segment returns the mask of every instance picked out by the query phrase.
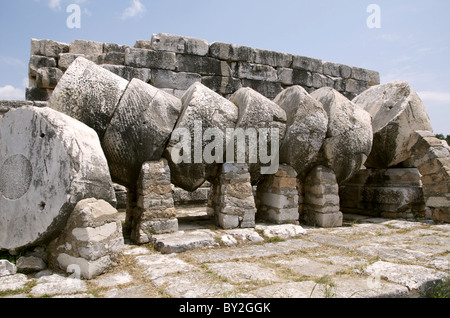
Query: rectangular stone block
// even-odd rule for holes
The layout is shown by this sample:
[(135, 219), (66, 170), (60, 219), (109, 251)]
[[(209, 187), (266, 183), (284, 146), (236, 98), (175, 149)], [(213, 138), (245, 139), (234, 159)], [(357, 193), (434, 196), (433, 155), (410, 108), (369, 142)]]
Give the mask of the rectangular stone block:
[(293, 77), (294, 70), (287, 68), (281, 68), (277, 69), (278, 82), (279, 82), (286, 85), (292, 85), (294, 84)]
[(427, 207), (440, 208), (446, 208), (450, 207), (450, 200), (446, 197), (431, 197), (427, 199), (426, 204)]
[(209, 88), (217, 93), (224, 95), (227, 94), (232, 94), (241, 88), (242, 86), (241, 80), (236, 78), (219, 76), (203, 76), (201, 80), (202, 84)]
[(232, 229), (239, 228), (240, 224), (240, 217), (235, 215), (224, 214), (219, 212), (216, 216), (218, 224), (222, 229)]
[(368, 82), (359, 80), (352, 79), (348, 79), (344, 81), (345, 83), (345, 88), (346, 92), (355, 94), (359, 94), (368, 89)]
[(136, 48), (152, 50), (152, 42), (147, 40), (137, 40), (134, 46), (134, 48)]
[(280, 83), (270, 82), (262, 80), (257, 80), (243, 79), (242, 82), (242, 87), (249, 87), (253, 89), (268, 98), (272, 100), (280, 93), (283, 89)]
[(204, 56), (208, 54), (209, 48), (209, 43), (205, 40), (168, 34), (161, 33), (159, 34), (152, 34), (152, 49), (159, 51), (165, 51), (179, 53), (183, 53), (195, 55)]
[(97, 64), (102, 65), (102, 64), (119, 65), (124, 65), (125, 61), (125, 53), (119, 52), (111, 52), (107, 53), (104, 53), (99, 55), (97, 59)]
[(137, 242), (139, 244), (146, 244), (150, 242), (152, 235), (163, 234), (173, 233), (178, 232), (179, 228), (178, 218), (172, 218), (167, 220), (157, 220), (142, 222), (140, 226), (140, 232), (139, 238)]
[(182, 72), (178, 73), (166, 70), (161, 70), (154, 69), (152, 72), (152, 78), (150, 84), (158, 88), (171, 88), (181, 90), (186, 90), (192, 85), (197, 82), (201, 82), (201, 77), (199, 74), (191, 73), (186, 73)]
[(350, 66), (344, 65), (339, 65), (340, 75), (341, 77), (346, 79), (351, 78), (352, 74), (352, 68)]
[(232, 63), (233, 76), (244, 79), (257, 80), (273, 82), (277, 82), (277, 71), (273, 67), (266, 65), (258, 64), (243, 62), (237, 63)]
[(322, 61), (317, 59), (305, 57), (303, 56), (294, 55), (293, 58), (292, 64), (292, 68), (295, 69), (303, 70), (311, 72), (322, 73), (323, 71)]
[(27, 101), (48, 101), (50, 98), (53, 91), (54, 90), (49, 89), (34, 87), (28, 87), (27, 89), (26, 87), (25, 97)]
[(218, 42), (213, 42), (209, 48), (209, 52), (210, 56), (223, 60), (228, 61), (232, 61), (236, 62), (241, 61), (254, 61), (254, 57), (255, 53), (253, 48), (244, 46), (237, 45)]
[(115, 74), (129, 81), (130, 81), (134, 78), (140, 79), (144, 82), (148, 83), (151, 79), (152, 75), (152, 73), (151, 69), (141, 68), (128, 67), (128, 66), (115, 65), (104, 64), (102, 67)]
[(158, 51), (143, 49), (127, 48), (125, 54), (125, 66), (137, 67), (138, 68), (147, 68), (169, 70), (176, 70), (176, 54), (171, 52)]
[(267, 50), (255, 49), (254, 52), (254, 62), (258, 64), (262, 64), (277, 67), (287, 68), (291, 66), (293, 57), (291, 54), (284, 53)]
[(281, 194), (267, 193), (261, 193), (257, 196), (259, 196), (260, 203), (269, 207), (275, 208), (277, 209), (296, 208), (298, 204), (298, 196), (292, 196), (291, 198), (287, 196)]
[(57, 67), (57, 63), (55, 59), (55, 58), (43, 56), (32, 55), (29, 62), (29, 76), (34, 77), (36, 77), (38, 69), (44, 67)]
[(315, 218), (316, 226), (322, 227), (323, 228), (327, 228), (342, 227), (343, 223), (343, 215), (340, 211), (336, 213), (324, 214), (315, 214)]
[(103, 43), (94, 41), (74, 40), (70, 45), (69, 53), (76, 54), (80, 54), (96, 56), (102, 54), (103, 52)]
[(31, 55), (37, 55), (58, 58), (59, 54), (64, 53), (68, 53), (69, 51), (69, 45), (65, 43), (57, 42), (50, 40), (47, 39), (43, 40), (31, 39)]
[(123, 55), (128, 47), (127, 45), (120, 45), (113, 43), (104, 43), (103, 46), (103, 53), (107, 54), (108, 53), (123, 53)]
[(51, 68), (46, 67), (38, 69), (36, 79), (36, 83), (37, 87), (47, 89), (54, 89), (57, 85), (60, 79), (63, 75), (63, 73), (60, 69), (56, 68)]
[(67, 70), (71, 63), (76, 60), (76, 58), (80, 57), (81, 56), (86, 56), (83, 54), (77, 54), (67, 53), (63, 53), (59, 55), (58, 68), (64, 72)]
[(268, 208), (268, 209), (259, 210), (257, 214), (258, 219), (275, 224), (287, 224), (291, 223), (294, 224), (298, 224), (300, 215), (298, 208), (286, 209), (280, 209), (282, 210)]
[(316, 88), (321, 88), (326, 86), (327, 80), (326, 76), (323, 75), (318, 73), (313, 73), (312, 82), (312, 86)]
[(324, 62), (323, 65), (323, 74), (335, 77), (339, 77), (341, 73), (339, 64), (334, 63), (330, 62)]
[(231, 76), (231, 71), (227, 63), (214, 58), (206, 57), (191, 55), (179, 54), (177, 57), (177, 71), (180, 72), (197, 73), (203, 75)]
[(299, 85), (305, 87), (312, 87), (313, 85), (313, 76), (311, 72), (304, 70), (300, 70), (294, 69), (293, 72), (293, 84), (295, 85)]

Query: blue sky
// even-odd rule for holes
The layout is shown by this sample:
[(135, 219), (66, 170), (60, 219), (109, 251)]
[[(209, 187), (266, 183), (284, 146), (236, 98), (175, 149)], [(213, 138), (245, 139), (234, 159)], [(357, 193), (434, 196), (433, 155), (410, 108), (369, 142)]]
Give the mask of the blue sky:
[[(450, 0), (320, 0), (314, 1), (292, 0), (231, 0), (227, 1), (207, 0), (126, 0), (122, 1), (88, 0), (0, 0), (0, 44), (0, 99), (24, 99), (24, 90), (28, 83), (28, 64), (31, 38), (48, 39), (69, 43), (76, 39), (115, 43), (133, 46), (136, 40), (150, 40), (153, 33), (169, 33), (201, 38), (210, 42), (219, 41), (301, 55), (380, 71), (382, 84), (399, 79), (410, 82), (425, 102), (435, 133), (450, 134), (450, 53)], [(69, 29), (65, 23), (69, 15), (66, 11), (69, 4), (79, 4), (81, 11), (81, 29)], [(370, 15), (367, 11), (369, 4), (377, 4), (381, 10), (381, 28), (369, 28), (366, 23)]]

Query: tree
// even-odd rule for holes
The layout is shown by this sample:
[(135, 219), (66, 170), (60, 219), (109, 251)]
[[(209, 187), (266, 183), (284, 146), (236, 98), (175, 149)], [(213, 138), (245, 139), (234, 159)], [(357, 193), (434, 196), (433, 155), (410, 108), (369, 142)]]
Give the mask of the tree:
[(442, 134), (436, 134), (436, 138), (440, 139), (441, 140), (446, 140), (449, 145), (450, 145), (450, 135), (447, 135), (446, 137)]

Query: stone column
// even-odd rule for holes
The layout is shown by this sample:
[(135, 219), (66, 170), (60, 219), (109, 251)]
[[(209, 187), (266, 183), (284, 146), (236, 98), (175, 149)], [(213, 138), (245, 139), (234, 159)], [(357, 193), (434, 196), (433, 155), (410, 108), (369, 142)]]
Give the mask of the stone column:
[(293, 223), (298, 225), (299, 215), (298, 205), (299, 197), (297, 187), (297, 173), (290, 165), (281, 165), (277, 173), (273, 175), (267, 175), (257, 187), (257, 200), (258, 218), (272, 223), (279, 224)]
[(59, 268), (65, 271), (75, 271), (74, 274), (78, 275), (82, 278), (90, 280), (104, 273), (116, 265), (120, 254), (123, 252), (124, 244), (124, 239), (122, 233), (122, 225), (120, 220), (118, 211), (105, 201), (92, 198), (80, 201), (71, 214), (63, 231), (59, 234), (58, 238), (52, 241), (49, 245), (49, 262), (51, 268)]
[(406, 164), (418, 168), (422, 176), (423, 189), (425, 202), (427, 208), (435, 221), (440, 222), (450, 222), (450, 149), (447, 143), (436, 138), (432, 132), (424, 131), (416, 131), (413, 141), (414, 145), (411, 150), (412, 156)]
[(209, 204), (208, 213), (210, 216), (214, 211), (218, 226), (224, 229), (243, 228), (251, 228), (255, 226), (255, 221), (256, 207), (251, 183), (251, 179), (247, 164), (233, 164), (225, 163), (220, 168), (217, 176), (212, 185), (211, 194), (208, 203)]
[(178, 222), (172, 194), (173, 187), (171, 181), (170, 171), (167, 160), (163, 159), (158, 162), (147, 162), (143, 164), (137, 187), (137, 207), (133, 216), (131, 238), (138, 244), (144, 244), (150, 242), (152, 234), (174, 233), (178, 231)]
[(343, 225), (343, 215), (340, 211), (339, 187), (337, 182), (335, 173), (331, 169), (321, 166), (317, 166), (310, 172), (305, 181), (305, 190), (304, 211), (308, 224), (326, 228), (339, 227)]

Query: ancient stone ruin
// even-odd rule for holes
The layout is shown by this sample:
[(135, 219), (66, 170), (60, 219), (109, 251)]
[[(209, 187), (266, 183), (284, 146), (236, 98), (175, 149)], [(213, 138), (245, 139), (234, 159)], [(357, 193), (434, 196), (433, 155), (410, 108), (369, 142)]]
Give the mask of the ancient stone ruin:
[[(14, 251), (45, 244), (50, 248), (49, 263), (64, 270), (74, 264), (78, 266), (83, 277), (89, 279), (100, 274), (113, 265), (121, 251), (125, 235), (138, 244), (150, 243), (153, 235), (179, 231), (175, 202), (202, 202), (208, 205), (208, 213), (222, 229), (254, 228), (259, 219), (271, 224), (305, 224), (322, 227), (341, 227), (344, 213), (356, 213), (393, 218), (426, 217), (438, 222), (450, 222), (450, 147), (435, 137), (424, 105), (412, 87), (406, 82), (398, 81), (382, 85), (377, 72), (300, 56), (190, 38), (158, 33), (149, 41), (137, 41), (134, 47), (78, 40), (70, 44), (32, 39), (29, 73), (31, 86), (27, 91), (25, 102), (0, 102), (0, 250)], [(126, 220), (122, 227), (116, 208), (120, 192), (120, 202), (126, 209)]]

